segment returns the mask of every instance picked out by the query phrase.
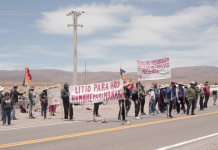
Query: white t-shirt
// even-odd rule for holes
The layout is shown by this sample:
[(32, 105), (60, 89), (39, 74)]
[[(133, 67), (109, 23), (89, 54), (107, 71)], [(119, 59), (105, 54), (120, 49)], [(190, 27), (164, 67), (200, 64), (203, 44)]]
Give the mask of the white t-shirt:
[(151, 100), (155, 100), (155, 92), (153, 90), (149, 92), (149, 97), (150, 101), (152, 96), (154, 98)]

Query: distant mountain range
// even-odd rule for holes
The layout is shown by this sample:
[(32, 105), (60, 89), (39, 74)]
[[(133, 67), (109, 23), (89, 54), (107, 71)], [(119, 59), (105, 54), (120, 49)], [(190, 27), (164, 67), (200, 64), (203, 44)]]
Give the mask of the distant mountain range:
[[(172, 81), (189, 83), (191, 80), (197, 81), (200, 83), (204, 83), (205, 81), (209, 81), (212, 83), (218, 82), (218, 67), (208, 66), (197, 66), (193, 67), (184, 67), (176, 68), (172, 69)], [(73, 74), (74, 73), (65, 71), (52, 69), (44, 69), (40, 70), (30, 70), (31, 74), (33, 78), (33, 83), (58, 83), (67, 82), (72, 83), (73, 79)], [(100, 72), (88, 72), (88, 83), (95, 83), (108, 81), (120, 79), (120, 75), (119, 72), (110, 72), (102, 71)], [(1, 83), (10, 82), (19, 82), (23, 83), (22, 82), (24, 78), (24, 70), (14, 70), (10, 71), (6, 70), (0, 70), (0, 81)], [(137, 72), (127, 72), (126, 80), (129, 81), (132, 77), (136, 82), (137, 80)], [(85, 80), (85, 74), (83, 71), (82, 73), (78, 73), (78, 83), (80, 84), (84, 84)], [(169, 83), (170, 79), (166, 79), (164, 80), (159, 80), (155, 82), (164, 83)], [(155, 81), (146, 81), (143, 83), (149, 83)]]

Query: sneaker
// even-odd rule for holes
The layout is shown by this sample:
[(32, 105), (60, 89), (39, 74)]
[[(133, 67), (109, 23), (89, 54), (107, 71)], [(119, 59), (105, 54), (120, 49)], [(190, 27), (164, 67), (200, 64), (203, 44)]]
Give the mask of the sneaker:
[(206, 107), (206, 109), (209, 109), (209, 107)]
[(48, 117), (44, 117), (44, 119), (48, 119)]
[(118, 122), (121, 122), (121, 119), (118, 119)]
[(157, 111), (157, 115), (158, 114), (161, 112)]
[(96, 117), (100, 117), (100, 115), (96, 115)]
[(16, 116), (15, 118), (14, 116), (13, 120), (17, 120)]
[(197, 115), (194, 113), (190, 114), (193, 115)]
[(137, 120), (141, 119), (139, 117), (135, 117), (136, 121)]
[(180, 114), (182, 113), (178, 113), (176, 114)]
[(141, 113), (141, 115), (146, 115), (146, 113)]
[(96, 115), (93, 115), (93, 117), (96, 117)]
[(10, 127), (12, 124), (9, 124)]
[(44, 117), (42, 117), (42, 120), (44, 120)]
[(216, 105), (215, 103), (214, 105)]
[(5, 126), (7, 126), (7, 124), (2, 125)]
[(180, 105), (180, 101), (178, 100), (177, 101)]
[(170, 119), (170, 116), (167, 115), (167, 118)]
[(173, 116), (168, 116), (171, 118), (173, 118)]

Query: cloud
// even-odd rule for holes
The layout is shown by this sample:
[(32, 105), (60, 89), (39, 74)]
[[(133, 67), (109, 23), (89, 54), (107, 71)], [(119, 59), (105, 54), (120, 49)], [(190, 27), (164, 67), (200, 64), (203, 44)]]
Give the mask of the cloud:
[(203, 4), (207, 5), (211, 4), (209, 3), (211, 2), (202, 0), (197, 2), (200, 4)]
[(0, 27), (0, 33), (3, 33), (10, 32), (12, 31), (5, 29), (1, 29)]
[(5, 62), (0, 62), (0, 66), (1, 70), (13, 70), (17, 68), (15, 67), (17, 67), (21, 64), (17, 63), (13, 63)]

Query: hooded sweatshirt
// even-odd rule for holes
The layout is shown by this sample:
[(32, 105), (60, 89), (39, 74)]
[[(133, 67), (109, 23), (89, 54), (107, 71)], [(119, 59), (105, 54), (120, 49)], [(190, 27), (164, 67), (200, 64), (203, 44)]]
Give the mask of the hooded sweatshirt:
[(171, 99), (171, 92), (172, 90), (172, 97), (174, 101), (176, 98), (176, 88), (175, 87), (171, 90), (170, 87), (171, 86), (167, 87), (166, 100), (170, 101)]
[(9, 98), (5, 99), (7, 98), (3, 98), (1, 102), (1, 109), (4, 110), (13, 110), (13, 104), (11, 99)]
[(196, 99), (197, 95), (196, 93), (200, 93), (200, 90), (199, 90), (194, 87), (189, 87), (187, 91), (187, 97), (190, 99)]
[(23, 93), (19, 93), (15, 88), (13, 88), (10, 93), (10, 97), (14, 102), (18, 102), (18, 97), (19, 95), (23, 95)]
[(61, 97), (64, 103), (65, 102), (69, 102), (69, 96), (68, 95), (69, 91), (68, 87), (70, 86), (66, 83), (64, 84), (64, 88), (61, 92)]

